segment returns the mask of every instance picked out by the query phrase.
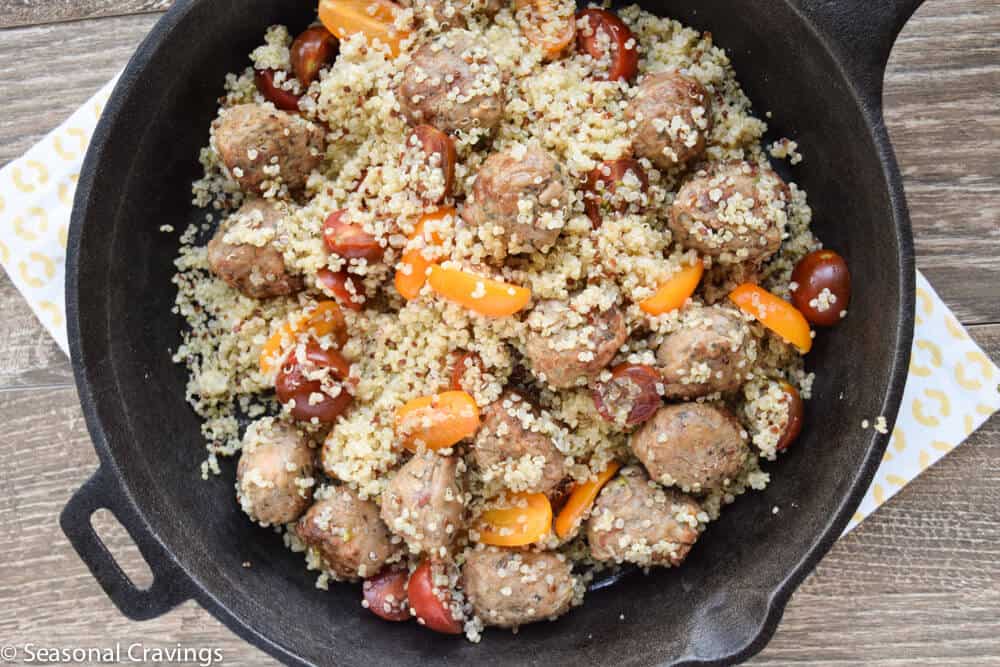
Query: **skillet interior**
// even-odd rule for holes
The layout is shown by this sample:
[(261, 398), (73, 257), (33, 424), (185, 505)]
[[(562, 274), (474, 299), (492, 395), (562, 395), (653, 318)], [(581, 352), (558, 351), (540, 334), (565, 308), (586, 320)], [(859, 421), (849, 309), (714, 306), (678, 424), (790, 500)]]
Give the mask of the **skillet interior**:
[(224, 73), (241, 69), (269, 23), (281, 22), (300, 29), (311, 20), (316, 4), (283, 0), (180, 0), (191, 8), (141, 49), (138, 58), (150, 60), (140, 72), (131, 67), (101, 128), (82, 180), (72, 232), (69, 300), (78, 318), (71, 323), (81, 394), (99, 450), (105, 441), (113, 464), (152, 530), (199, 586), (196, 597), (248, 637), (287, 659), (340, 664), (411, 664), (435, 661), (478, 664), (651, 663), (678, 660), (716, 660), (757, 651), (771, 634), (789, 590), (828, 548), (853, 505), (865, 462), (877, 460), (886, 440), (860, 428), (860, 421), (880, 415), (899, 360), (896, 348), (909, 349), (902, 274), (912, 259), (900, 248), (886, 174), (870, 129), (837, 63), (792, 8), (781, 1), (741, 3), (737, 12), (729, 0), (641, 2), (647, 9), (713, 32), (717, 43), (727, 48), (758, 115), (773, 110), (772, 135), (797, 139), (807, 159), (791, 176), (809, 192), (818, 236), (849, 259), (856, 287), (850, 317), (832, 333), (820, 332), (808, 365), (819, 372), (802, 439), (778, 464), (767, 466), (775, 475), (767, 491), (744, 496), (710, 527), (682, 569), (637, 576), (588, 596), (587, 603), (557, 623), (524, 627), (518, 635), (490, 631), (481, 646), (441, 638), (410, 624), (389, 626), (360, 607), (357, 587), (333, 586), (328, 594), (315, 590), (300, 557), (285, 551), (278, 536), (250, 524), (233, 500), (234, 465), (226, 464), (222, 478), (201, 484), (198, 467), (204, 455), (198, 420), (184, 401), (185, 371), (169, 361), (181, 321), (169, 313), (175, 293), (169, 284), (177, 237), (157, 231), (165, 223), (181, 229), (202, 215), (190, 206), (190, 182), (198, 176), (197, 151), (205, 143)]

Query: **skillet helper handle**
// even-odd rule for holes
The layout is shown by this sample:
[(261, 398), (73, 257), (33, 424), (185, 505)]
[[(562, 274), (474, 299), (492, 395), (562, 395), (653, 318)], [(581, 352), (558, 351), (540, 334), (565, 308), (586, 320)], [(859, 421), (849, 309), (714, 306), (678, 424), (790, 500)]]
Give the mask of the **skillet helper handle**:
[[(71, 497), (60, 516), (60, 526), (72, 545), (110, 599), (123, 614), (134, 620), (148, 620), (162, 615), (192, 597), (188, 578), (158, 542), (145, 530), (141, 519), (118, 483), (102, 464), (95, 474)], [(127, 531), (143, 556), (154, 576), (152, 585), (146, 589), (137, 588), (120, 566), (94, 529), (91, 522), (94, 513), (102, 509), (108, 509)]]
[(796, 0), (800, 10), (816, 26), (857, 84), (864, 97), (863, 102), (874, 110), (882, 110), (882, 85), (891, 50), (899, 34), (907, 22), (925, 0)]

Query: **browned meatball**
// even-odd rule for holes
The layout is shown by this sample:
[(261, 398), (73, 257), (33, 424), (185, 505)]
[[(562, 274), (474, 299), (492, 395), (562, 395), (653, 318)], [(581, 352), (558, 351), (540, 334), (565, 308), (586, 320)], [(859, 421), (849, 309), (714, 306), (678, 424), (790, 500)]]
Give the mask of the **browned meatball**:
[(556, 447), (551, 437), (539, 431), (540, 423), (533, 405), (516, 392), (508, 391), (483, 411), (482, 424), (471, 449), (472, 458), (487, 483), (498, 478), (507, 488), (519, 492), (546, 493), (556, 488), (566, 475), (566, 458)]
[(503, 6), (502, 0), (404, 0), (401, 4), (407, 7), (413, 7), (416, 16), (425, 22), (436, 21), (438, 29), (457, 28), (464, 28), (467, 24), (467, 16), (471, 14), (482, 14), (492, 18)]
[(728, 392), (736, 390), (743, 384), (750, 366), (746, 353), (751, 341), (750, 330), (738, 313), (726, 308), (716, 306), (704, 309), (690, 319), (683, 328), (669, 335), (658, 348), (657, 359), (665, 389), (664, 395), (669, 398), (695, 398), (715, 392)]
[(571, 564), (563, 555), (549, 552), (530, 552), (490, 548), (469, 551), (462, 571), (463, 588), (477, 616), (487, 625), (507, 628), (557, 617), (568, 611), (573, 602), (579, 583), (571, 570)]
[(382, 496), (381, 516), (390, 529), (405, 540), (413, 553), (427, 553), (444, 558), (457, 533), (464, 527), (464, 499), (459, 473), (459, 458), (454, 456), (441, 456), (432, 450), (415, 456), (397, 471)]
[(356, 493), (345, 486), (330, 488), (316, 495), (321, 497), (298, 522), (296, 530), (298, 537), (309, 547), (314, 548), (326, 568), (340, 579), (364, 578), (376, 574), (396, 550), (392, 545), (390, 532), (379, 516), (379, 508), (374, 503), (361, 499)]
[(398, 100), (403, 114), (412, 125), (429, 124), (445, 132), (468, 131), (478, 128), (488, 133), (497, 128), (503, 116), (504, 96), (501, 72), (490, 54), (487, 46), (470, 32), (463, 30), (453, 30), (437, 37), (417, 50), (403, 74), (403, 80), (398, 90)]
[(250, 424), (245, 433), (237, 472), (237, 497), (243, 510), (254, 520), (266, 525), (280, 525), (296, 521), (309, 506), (313, 497), (314, 452), (308, 440), (294, 427), (270, 418), (265, 418)]
[[(549, 154), (536, 145), (492, 154), (483, 164), (476, 178), (471, 195), (463, 209), (462, 216), (477, 232), (489, 252), (500, 261), (507, 255), (538, 251), (547, 252), (556, 242), (565, 224), (569, 195), (560, 166)], [(531, 211), (523, 209), (529, 203)]]
[(736, 480), (743, 468), (749, 453), (745, 432), (733, 415), (724, 409), (701, 403), (685, 403), (663, 407), (631, 437), (630, 446), (653, 479), (667, 486), (676, 486), (685, 492), (702, 493), (721, 490)]
[(251, 199), (222, 224), (207, 246), (207, 256), (211, 271), (222, 280), (248, 297), (261, 299), (292, 294), (302, 290), (304, 286), (302, 276), (288, 274), (282, 253), (275, 244), (279, 224), (284, 215), (283, 205), (271, 200)]
[(246, 193), (262, 194), (281, 184), (285, 185), (289, 191), (297, 191), (303, 188), (310, 173), (319, 166), (325, 151), (325, 136), (321, 127), (296, 115), (257, 104), (243, 104), (222, 111), (213, 124), (213, 144), (226, 168)]
[(669, 169), (695, 160), (703, 154), (707, 136), (712, 130), (712, 103), (709, 94), (699, 82), (674, 70), (645, 75), (638, 87), (636, 96), (626, 108), (626, 120), (635, 122), (633, 145), (635, 156), (647, 158), (661, 169)]
[(683, 561), (699, 536), (701, 508), (694, 499), (675, 490), (663, 488), (651, 480), (640, 466), (630, 466), (621, 470), (620, 474), (603, 488), (596, 501), (586, 526), (588, 543), (593, 557), (598, 561), (629, 562), (644, 566), (669, 565), (677, 566)]
[(552, 388), (566, 388), (586, 383), (597, 376), (609, 364), (629, 336), (623, 313), (615, 306), (603, 312), (582, 316), (561, 301), (549, 300), (538, 303), (527, 319), (529, 330), (525, 352), (534, 375)]
[(762, 262), (779, 250), (787, 222), (787, 208), (790, 197), (788, 186), (770, 167), (744, 162), (726, 162), (714, 164), (697, 172), (682, 185), (671, 207), (669, 224), (677, 242), (686, 247), (720, 259), (724, 265), (748, 262)]

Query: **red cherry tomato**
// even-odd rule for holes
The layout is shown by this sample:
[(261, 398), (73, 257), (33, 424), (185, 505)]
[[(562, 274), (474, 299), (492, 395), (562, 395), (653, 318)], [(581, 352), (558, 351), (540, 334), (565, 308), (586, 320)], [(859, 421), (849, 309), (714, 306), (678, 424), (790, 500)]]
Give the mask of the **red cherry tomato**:
[(586, 18), (589, 24), (589, 29), (577, 30), (577, 38), (578, 48), (596, 60), (608, 58), (607, 49), (611, 49), (610, 58), (611, 62), (606, 80), (615, 81), (630, 81), (638, 74), (638, 42), (632, 32), (618, 16), (611, 12), (603, 9), (589, 8), (578, 13), (578, 18)]
[(444, 566), (440, 564), (432, 564), (430, 560), (424, 560), (411, 575), (408, 586), (408, 594), (409, 604), (419, 622), (438, 633), (460, 635), (463, 630), (463, 624), (451, 616), (450, 605), (451, 598), (450, 591), (437, 588), (433, 583), (434, 571), (441, 572)]
[(398, 622), (410, 620), (411, 616), (407, 600), (407, 593), (408, 573), (404, 569), (386, 568), (373, 577), (366, 579), (362, 585), (364, 606), (376, 615), (388, 621)]
[(364, 307), (363, 302), (356, 299), (364, 298), (364, 291), (360, 279), (355, 278), (345, 271), (335, 272), (325, 269), (320, 269), (316, 275), (317, 283), (326, 292), (335, 297), (339, 304), (354, 311), (361, 311)]
[(279, 109), (286, 111), (298, 112), (300, 96), (278, 87), (275, 83), (275, 70), (271, 69), (257, 70), (255, 73), (255, 83), (258, 90), (267, 100), (271, 102)]
[(804, 414), (804, 404), (798, 391), (790, 383), (782, 382), (781, 387), (785, 395), (783, 401), (788, 403), (788, 410), (789, 418), (787, 423), (776, 446), (776, 451), (784, 451), (797, 439), (801, 432), (803, 424)]
[(324, 225), (324, 241), (329, 251), (346, 259), (365, 259), (372, 263), (380, 260), (384, 253), (384, 249), (375, 237), (365, 232), (362, 226), (345, 220), (346, 212), (340, 209), (329, 216)]
[[(293, 417), (301, 421), (311, 421), (314, 417), (324, 423), (333, 423), (349, 406), (353, 399), (345, 386), (341, 385), (340, 392), (334, 397), (324, 391), (321, 381), (308, 379), (305, 372), (321, 368), (331, 368), (333, 377), (342, 382), (348, 378), (351, 364), (336, 350), (323, 350), (314, 340), (306, 346), (306, 360), (304, 364), (297, 359), (295, 351), (291, 352), (281, 368), (275, 382), (276, 395), (283, 405), (295, 400), (295, 405), (291, 412)], [(323, 397), (318, 402), (312, 403), (309, 399), (315, 394), (319, 394)]]
[(290, 49), (290, 58), (293, 71), (302, 85), (308, 87), (317, 77), (321, 68), (328, 63), (334, 60), (338, 52), (338, 43), (336, 39), (327, 29), (321, 26), (313, 26), (296, 37)]
[(850, 272), (844, 259), (832, 250), (819, 250), (806, 255), (796, 266), (792, 275), (792, 281), (797, 283), (797, 288), (792, 293), (792, 302), (811, 324), (819, 326), (832, 326), (842, 320), (841, 313), (847, 311), (851, 296), (851, 285)]
[(584, 196), (585, 212), (591, 220), (595, 229), (601, 225), (604, 211), (608, 209), (619, 211), (625, 211), (628, 207), (628, 202), (619, 197), (614, 197), (619, 185), (624, 179), (628, 172), (632, 172), (640, 182), (640, 188), (643, 193), (648, 191), (649, 183), (647, 175), (638, 161), (630, 158), (626, 158), (604, 162), (588, 174), (586, 183)]
[(436, 166), (442, 170), (444, 181), (444, 189), (442, 197), (429, 203), (440, 203), (441, 200), (450, 196), (454, 185), (457, 154), (452, 138), (443, 132), (430, 125), (424, 124), (414, 128), (411, 136), (415, 138), (417, 143), (430, 160), (432, 156), (438, 156)]
[(621, 364), (612, 370), (612, 378), (607, 382), (598, 384), (592, 392), (595, 407), (604, 419), (614, 422), (620, 407), (629, 409), (625, 424), (631, 426), (643, 423), (652, 417), (663, 404), (656, 385), (663, 383), (660, 374), (650, 366), (634, 364)]
[(463, 378), (466, 371), (471, 365), (475, 365), (479, 367), (481, 373), (485, 372), (485, 368), (481, 358), (476, 352), (464, 352), (458, 354), (454, 362), (453, 368), (451, 376), (450, 389), (456, 391), (468, 391), (463, 384)]

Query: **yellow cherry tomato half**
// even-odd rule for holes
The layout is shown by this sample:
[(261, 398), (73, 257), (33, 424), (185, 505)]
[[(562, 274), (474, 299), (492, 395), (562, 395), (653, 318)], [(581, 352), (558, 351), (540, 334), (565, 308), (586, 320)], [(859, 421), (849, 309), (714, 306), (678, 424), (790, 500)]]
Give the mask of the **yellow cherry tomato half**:
[(475, 274), (455, 269), (448, 269), (435, 265), (430, 268), (429, 282), (433, 290), (440, 296), (482, 315), (495, 318), (513, 315), (526, 307), (532, 298), (530, 289), (486, 278)]
[(370, 45), (377, 40), (388, 47), (393, 57), (399, 54), (401, 41), (407, 37), (409, 32), (395, 28), (395, 20), (403, 8), (390, 0), (321, 0), (319, 7), (319, 17), (324, 26), (338, 39), (345, 39), (357, 33), (362, 33)]
[[(428, 222), (441, 220), (449, 216), (455, 217), (455, 208), (450, 207), (443, 207), (432, 213), (426, 214), (420, 218), (410, 238), (411, 244), (417, 246), (407, 249), (404, 253), (400, 264), (397, 268), (394, 279), (394, 284), (401, 295), (408, 300), (416, 298), (427, 280), (427, 273), (433, 262), (426, 257), (425, 249), (429, 246), (433, 246), (442, 243), (442, 238), (436, 231), (425, 235), (425, 228)], [(421, 239), (421, 243), (413, 244), (416, 239)]]
[(526, 546), (542, 540), (550, 533), (553, 513), (550, 502), (544, 493), (518, 493), (508, 495), (505, 506), (487, 510), (482, 514), (477, 523), (478, 541), (489, 545), (507, 547)]
[(788, 302), (754, 284), (748, 283), (738, 286), (728, 297), (744, 312), (754, 317), (784, 340), (797, 348), (802, 355), (809, 352), (813, 343), (810, 327), (808, 322), (801, 312)]
[(322, 301), (289, 318), (263, 345), (259, 358), (260, 371), (266, 375), (275, 371), (280, 364), (284, 345), (306, 329), (316, 338), (332, 334), (339, 348), (346, 344), (347, 336), (346, 324), (342, 311), (335, 301)]
[(410, 451), (417, 451), (421, 446), (427, 449), (434, 450), (450, 447), (475, 434), (480, 424), (480, 416), (478, 407), (474, 398), (465, 391), (450, 391), (431, 396), (422, 397), (410, 401), (397, 411), (395, 423), (397, 435), (402, 438), (403, 446)]
[(573, 534), (580, 524), (583, 518), (593, 505), (601, 489), (611, 480), (621, 467), (619, 462), (611, 462), (596, 478), (576, 485), (555, 520), (555, 532), (560, 539), (565, 539)]
[(654, 295), (640, 303), (640, 308), (646, 313), (653, 316), (661, 315), (683, 307), (686, 302), (696, 290), (702, 278), (704, 271), (704, 263), (700, 258), (693, 264), (686, 265), (662, 284)]

